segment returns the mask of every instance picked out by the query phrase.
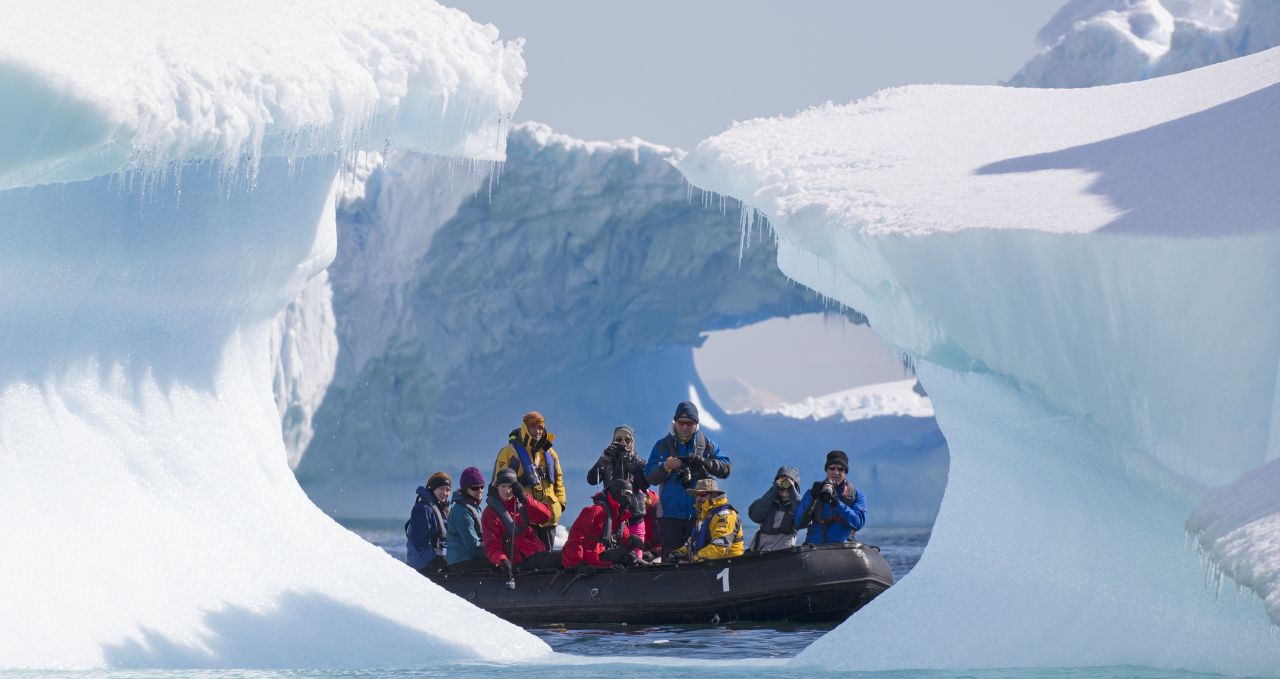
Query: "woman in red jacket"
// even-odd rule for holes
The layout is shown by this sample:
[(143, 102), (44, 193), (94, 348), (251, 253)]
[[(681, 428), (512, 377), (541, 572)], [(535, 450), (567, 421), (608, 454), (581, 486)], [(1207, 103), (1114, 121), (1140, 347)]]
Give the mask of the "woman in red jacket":
[(487, 559), (510, 577), (517, 565), (521, 570), (538, 570), (559, 566), (559, 556), (548, 551), (545, 544), (534, 531), (533, 526), (550, 521), (551, 513), (546, 506), (526, 494), (513, 469), (505, 468), (498, 473), (490, 490), (486, 507), (481, 517), (483, 546)]
[(631, 549), (643, 546), (643, 540), (629, 533), (628, 528), (632, 490), (631, 482), (622, 478), (616, 478), (609, 483), (606, 490), (593, 496), (593, 504), (582, 510), (572, 527), (562, 553), (562, 564), (567, 570), (581, 565), (598, 568), (611, 568), (615, 563), (630, 564), (635, 560)]

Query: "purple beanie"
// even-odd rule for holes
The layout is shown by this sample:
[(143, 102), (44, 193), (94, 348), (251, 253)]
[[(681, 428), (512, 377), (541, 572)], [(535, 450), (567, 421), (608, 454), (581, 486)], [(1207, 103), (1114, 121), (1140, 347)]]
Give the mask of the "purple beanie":
[(481, 486), (486, 485), (481, 471), (475, 467), (468, 467), (462, 471), (460, 478), (460, 486), (466, 488), (476, 486)]

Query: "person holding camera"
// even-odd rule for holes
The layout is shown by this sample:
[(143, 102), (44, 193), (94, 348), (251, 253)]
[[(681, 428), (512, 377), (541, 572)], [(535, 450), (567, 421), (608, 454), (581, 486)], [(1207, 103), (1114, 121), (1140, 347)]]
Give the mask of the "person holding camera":
[(720, 559), (741, 556), (744, 552), (744, 541), (742, 525), (737, 511), (728, 502), (725, 491), (718, 489), (715, 479), (707, 478), (697, 482), (693, 488), (687, 490), (687, 494), (694, 498), (698, 514), (697, 527), (685, 545), (671, 553), (671, 558), (675, 560), (685, 559), (695, 561)]
[(854, 541), (856, 531), (864, 526), (866, 518), (866, 499), (863, 493), (850, 484), (846, 477), (848, 470), (848, 457), (843, 451), (833, 450), (827, 454), (825, 468), (826, 476), (824, 480), (814, 483), (812, 488), (806, 491), (795, 513), (795, 529), (807, 528), (805, 543), (816, 545)]
[(617, 564), (630, 565), (636, 562), (633, 550), (643, 548), (644, 543), (642, 537), (631, 535), (628, 527), (633, 490), (629, 481), (623, 477), (610, 481), (605, 490), (593, 496), (593, 504), (583, 509), (573, 524), (562, 553), (562, 564), (565, 569), (571, 569), (581, 565), (594, 568), (609, 568)]
[(614, 429), (611, 443), (606, 447), (598, 460), (587, 472), (587, 482), (592, 485), (600, 484), (606, 487), (615, 479), (625, 479), (630, 482), (634, 493), (642, 491), (650, 486), (644, 475), (645, 462), (638, 457), (635, 451), (635, 434), (631, 427), (624, 424)]
[(534, 570), (559, 567), (560, 555), (549, 551), (534, 529), (537, 524), (546, 522), (550, 517), (549, 509), (528, 493), (517, 479), (515, 471), (505, 467), (498, 472), (490, 489), (481, 522), (485, 555), (493, 565), (503, 572), (510, 581), (516, 568), (523, 570)]
[(800, 480), (798, 468), (783, 466), (776, 472), (774, 481), (766, 492), (749, 506), (748, 516), (759, 525), (750, 547), (750, 551), (763, 552), (790, 548), (795, 546), (797, 531), (795, 527), (794, 517), (799, 498), (798, 491)]
[(501, 449), (495, 462), (494, 474), (496, 478), (502, 469), (509, 468), (515, 471), (520, 482), (528, 491), (530, 495), (550, 511), (550, 518), (539, 522), (533, 528), (548, 550), (553, 549), (557, 525), (567, 503), (563, 474), (557, 454), (552, 447), (553, 435), (546, 430), (544, 417), (535, 410), (524, 415), (521, 426), (510, 433), (507, 445)]
[(712, 477), (727, 478), (731, 471), (731, 461), (721, 453), (719, 447), (699, 430), (697, 407), (690, 401), (678, 403), (669, 434), (654, 444), (645, 469), (647, 481), (659, 488), (660, 517), (658, 521), (659, 543), (669, 552), (685, 544), (694, 533), (697, 512), (693, 498), (687, 491), (699, 481)]

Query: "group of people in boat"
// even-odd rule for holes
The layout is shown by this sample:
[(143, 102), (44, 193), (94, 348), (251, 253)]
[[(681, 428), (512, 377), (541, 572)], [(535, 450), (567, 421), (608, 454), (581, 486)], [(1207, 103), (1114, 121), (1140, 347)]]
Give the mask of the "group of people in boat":
[[(700, 429), (697, 405), (687, 401), (677, 405), (668, 434), (655, 443), (646, 461), (637, 455), (635, 431), (625, 424), (614, 429), (612, 440), (587, 474), (587, 482), (604, 486), (574, 520), (562, 550), (555, 551), (556, 530), (567, 507), (563, 470), (542, 414), (529, 411), (498, 454), (489, 485), (480, 469), (471, 466), (461, 471), (456, 492), (450, 475), (436, 471), (420, 488), (405, 529), (408, 564), (423, 573), (498, 569), (510, 576), (515, 572), (559, 568), (580, 570), (643, 565), (672, 560), (702, 561), (740, 556), (746, 551), (742, 519), (715, 480), (728, 478), (733, 464)], [(760, 526), (748, 549), (761, 552), (794, 547), (799, 530), (806, 529), (805, 544), (850, 542), (866, 520), (866, 496), (848, 481), (848, 456), (835, 449), (827, 454), (823, 479), (802, 492), (799, 469), (784, 465), (763, 495), (749, 505), (748, 517)]]

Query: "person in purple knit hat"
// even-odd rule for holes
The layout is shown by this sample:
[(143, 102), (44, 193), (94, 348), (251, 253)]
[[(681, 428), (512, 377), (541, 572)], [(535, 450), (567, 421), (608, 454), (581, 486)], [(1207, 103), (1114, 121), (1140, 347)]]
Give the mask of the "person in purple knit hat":
[(447, 525), (446, 554), (449, 571), (487, 570), (491, 567), (483, 550), (481, 520), (481, 501), (484, 496), (485, 480), (481, 471), (475, 467), (468, 467), (462, 471), (459, 481), (459, 488), (455, 491)]

